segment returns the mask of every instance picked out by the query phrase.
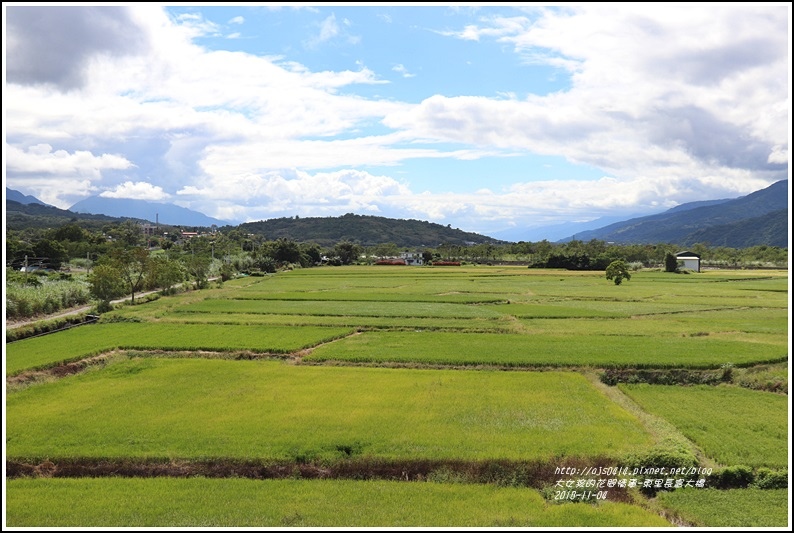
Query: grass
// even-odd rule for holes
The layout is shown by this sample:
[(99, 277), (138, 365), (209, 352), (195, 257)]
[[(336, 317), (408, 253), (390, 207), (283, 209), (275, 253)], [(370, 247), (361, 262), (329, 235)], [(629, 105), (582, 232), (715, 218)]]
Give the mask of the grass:
[(86, 357), (117, 348), (160, 350), (201, 350), (228, 351), (244, 350), (263, 353), (290, 353), (352, 333), (351, 328), (315, 327), (292, 328), (288, 327), (263, 327), (240, 325), (154, 323), (134, 323), (88, 325), (51, 335), (19, 341), (6, 346), (6, 373), (12, 375), (27, 369), (39, 368)]
[(605, 502), (596, 505), (578, 503), (549, 506), (534, 490), (484, 485), (332, 480), (265, 480), (193, 478), (185, 479), (156, 478), (152, 479), (78, 479), (16, 479), (7, 481), (6, 507), (7, 525), (13, 527), (264, 527), (279, 528), (310, 527), (556, 527), (569, 526), (633, 527), (637, 526), (656, 527), (671, 526), (664, 519), (639, 507), (621, 503)]
[(525, 334), (460, 334), (448, 332), (394, 332), (386, 331), (368, 332), (319, 347), (305, 360), (317, 362), (340, 361), (363, 363), (392, 362), (449, 365), (470, 365), (531, 366), (650, 367), (658, 368), (671, 367), (714, 368), (729, 362), (736, 365), (776, 361), (786, 358), (786, 347), (783, 342), (771, 343), (750, 342), (706, 336), (676, 337), (577, 335), (573, 329), (569, 335)]
[(303, 315), (247, 313), (173, 313), (156, 318), (161, 322), (230, 324), (300, 326), (339, 326), (364, 329), (413, 330), (444, 330), (486, 332), (520, 332), (523, 328), (519, 323), (506, 317), (498, 319), (488, 318), (468, 318), (401, 317)]
[(660, 492), (657, 496), (658, 503), (670, 513), (695, 526), (708, 527), (764, 527), (785, 528), (790, 525), (788, 489), (763, 490), (751, 488), (747, 489), (718, 490), (714, 489), (684, 489), (671, 492)]
[(646, 410), (671, 422), (685, 435), (699, 446), (707, 455), (723, 465), (744, 465), (752, 467), (785, 467), (789, 460), (787, 448), (788, 436), (788, 400), (786, 396), (725, 385), (716, 387), (704, 386), (685, 387), (638, 384), (634, 385), (618, 385), (623, 391)]
[(499, 318), (502, 314), (484, 306), (460, 305), (445, 303), (380, 301), (317, 301), (253, 300), (227, 300), (213, 299), (189, 305), (179, 309), (179, 313), (205, 312), (215, 314), (238, 313), (287, 314), (330, 316), (412, 317), (463, 318)]
[(519, 460), (544, 459), (559, 456), (582, 457), (606, 456), (616, 458), (644, 450), (654, 443), (635, 417), (609, 401), (580, 374), (553, 372), (541, 373), (294, 366), (275, 361), (256, 361), (135, 359), (10, 394), (7, 399), (7, 456), (20, 458), (67, 457), (210, 458), (244, 458), (286, 460), (337, 460), (349, 456), (391, 459)]

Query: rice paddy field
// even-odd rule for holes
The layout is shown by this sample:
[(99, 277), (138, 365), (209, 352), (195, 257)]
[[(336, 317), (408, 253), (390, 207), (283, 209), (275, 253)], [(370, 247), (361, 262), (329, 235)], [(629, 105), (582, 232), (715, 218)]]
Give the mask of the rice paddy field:
[[(640, 271), (618, 287), (599, 273), (503, 267), (356, 267), (300, 269), (261, 277), (246, 277), (106, 313), (97, 324), (6, 344), (6, 525), (26, 527), (223, 526), (308, 527), (544, 527), (785, 526), (790, 519), (787, 488), (759, 489), (752, 478), (741, 487), (716, 487), (719, 471), (741, 466), (753, 475), (762, 468), (781, 473), (788, 469), (789, 369), (788, 273), (784, 271), (714, 271), (685, 275)], [(630, 377), (646, 372), (722, 375), (719, 385), (624, 383), (610, 387), (597, 379), (608, 368)], [(670, 490), (639, 490), (669, 481), (703, 481), (699, 487)], [(81, 366), (77, 374), (63, 370), (71, 364)]]

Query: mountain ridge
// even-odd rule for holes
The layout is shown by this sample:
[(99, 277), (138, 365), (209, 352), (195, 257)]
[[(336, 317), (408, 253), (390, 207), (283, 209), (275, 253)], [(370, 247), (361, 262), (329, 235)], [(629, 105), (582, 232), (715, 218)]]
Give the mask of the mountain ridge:
[[(788, 216), (788, 180), (781, 180), (765, 188), (735, 199), (685, 203), (660, 213), (618, 222), (593, 230), (578, 233), (574, 236), (579, 240), (595, 239), (624, 244), (644, 244), (664, 242), (688, 245), (703, 241), (699, 237), (719, 237), (719, 233), (709, 232), (709, 228), (725, 226), (722, 230), (741, 236), (735, 240), (718, 238), (723, 246), (738, 247), (735, 242), (751, 242), (756, 245), (788, 246), (788, 229), (780, 226), (781, 212)], [(565, 242), (575, 237), (571, 236), (557, 242)], [(775, 216), (766, 216), (774, 212), (780, 212)]]
[(107, 198), (99, 196), (93, 196), (77, 202), (68, 209), (78, 213), (103, 214), (117, 217), (136, 218), (176, 226), (197, 226), (206, 227), (228, 225), (229, 222), (210, 217), (202, 213), (172, 204), (153, 202), (143, 200), (114, 198)]

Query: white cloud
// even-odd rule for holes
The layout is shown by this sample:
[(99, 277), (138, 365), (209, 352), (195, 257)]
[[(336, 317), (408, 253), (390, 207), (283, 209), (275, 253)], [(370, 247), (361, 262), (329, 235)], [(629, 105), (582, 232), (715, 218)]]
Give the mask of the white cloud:
[(340, 33), (339, 25), (337, 24), (335, 15), (331, 14), (322, 21), (319, 25), (319, 30), (318, 34), (309, 39), (306, 43), (307, 48), (314, 48), (337, 37)]
[[(789, 58), (786, 21), (777, 7), (645, 6), (634, 8), (592, 5), (534, 10), (524, 16), (487, 18), (446, 35), (474, 42), (492, 40), (507, 46), (526, 61), (554, 65), (571, 77), (571, 88), (541, 96), (524, 97), (510, 86), (494, 98), (476, 95), (476, 85), (469, 96), (428, 95), (418, 104), (355, 95), (356, 86), (389, 83), (361, 62), (357, 71), (317, 71), (283, 58), (205, 49), (192, 43), (197, 36), (220, 35), (220, 28), (196, 13), (171, 19), (161, 6), (145, 6), (110, 12), (106, 21), (125, 21), (144, 45), (139, 49), (111, 41), (117, 47), (99, 54), (83, 46), (78, 62), (58, 74), (22, 71), (4, 87), (8, 184), (23, 184), (40, 199), (62, 207), (68, 199), (97, 193), (180, 199), (220, 219), (343, 213), (358, 209), (387, 214), (405, 213), (483, 232), (487, 225), (529, 224), (554, 212), (566, 217), (651, 209), (660, 197), (671, 203), (744, 195), (785, 177), (789, 156)], [(602, 170), (601, 180), (551, 180), (532, 175), (508, 188), (444, 194), (421, 193), (381, 171), (365, 172), (364, 168), (395, 166), (407, 160), (447, 158), (461, 160), (519, 154), (555, 155)], [(312, 44), (357, 42), (347, 31), (353, 25), (332, 15), (321, 21)], [(42, 36), (38, 51), (63, 41)], [(407, 78), (413, 75), (400, 63), (391, 69)], [(236, 16), (228, 24), (244, 22)]]
[(235, 16), (237, 17), (234, 17), (228, 21), (231, 24), (243, 24), (245, 21), (244, 17), (240, 16)]
[(478, 146), (508, 147), (535, 153), (565, 156), (569, 161), (591, 165), (620, 178), (682, 176), (706, 183), (708, 175), (755, 175), (754, 183), (783, 179), (788, 156), (788, 87), (781, 73), (790, 72), (785, 7), (752, 7), (715, 9), (707, 5), (675, 8), (643, 6), (629, 7), (590, 5), (567, 8), (535, 10), (526, 17), (492, 17), (448, 35), (467, 40), (493, 39), (510, 45), (528, 61), (547, 63), (570, 71), (572, 88), (543, 96), (531, 95), (523, 101), (502, 101), (476, 96), (447, 97), (435, 94), (409, 111), (388, 115), (383, 123), (417, 138), (429, 138)]
[(174, 17), (174, 21), (177, 23), (193, 37), (219, 36), (221, 34), (219, 25), (211, 21), (204, 19), (203, 15), (199, 13), (184, 13)]
[[(365, 210), (378, 213), (380, 206), (389, 206), (398, 198), (411, 195), (407, 186), (388, 176), (377, 176), (363, 171), (351, 170), (311, 173), (298, 170), (284, 170), (253, 174), (219, 177), (199, 186), (188, 186), (176, 193), (183, 197), (192, 199), (191, 205), (207, 205), (207, 212), (214, 216), (247, 220), (255, 220), (297, 214), (301, 216), (336, 216), (347, 212)], [(237, 205), (236, 209), (228, 206)]]
[(361, 43), (361, 36), (349, 34), (347, 29), (353, 26), (351, 21), (346, 18), (342, 19), (342, 24), (345, 28), (344, 30), (337, 21), (335, 14), (331, 14), (318, 24), (318, 33), (304, 42), (304, 46), (309, 49), (315, 49), (322, 45), (333, 41), (337, 42), (341, 41), (351, 45), (355, 45)]
[(405, 66), (401, 64), (398, 64), (393, 67), (392, 68), (393, 71), (397, 72), (403, 76), (405, 78), (411, 78), (416, 76), (416, 75), (409, 72), (408, 71)]
[(769, 163), (773, 163), (786, 164), (789, 162), (789, 153), (788, 149), (778, 145), (772, 147), (772, 149), (767, 159)]
[(122, 156), (110, 154), (104, 154), (97, 156), (88, 151), (75, 151), (71, 153), (65, 150), (54, 150), (51, 145), (44, 143), (28, 147), (27, 151), (15, 146), (6, 146), (6, 165), (7, 171), (26, 174), (48, 174), (60, 176), (83, 176), (97, 179), (101, 178), (102, 171), (112, 169), (126, 169), (132, 167), (132, 163)]
[(109, 198), (117, 198), (132, 199), (152, 201), (160, 201), (170, 198), (171, 195), (165, 193), (162, 187), (153, 185), (146, 182), (136, 182), (126, 181), (113, 189), (100, 193), (99, 196)]

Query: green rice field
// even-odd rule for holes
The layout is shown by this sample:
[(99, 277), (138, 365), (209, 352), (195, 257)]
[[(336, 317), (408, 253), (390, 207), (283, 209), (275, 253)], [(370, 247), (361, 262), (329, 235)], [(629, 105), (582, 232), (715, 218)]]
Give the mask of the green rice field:
[(749, 488), (749, 489), (718, 490), (712, 489), (686, 489), (669, 492), (661, 492), (657, 497), (663, 507), (693, 526), (718, 528), (731, 527), (758, 528), (783, 528), (790, 527), (789, 498), (787, 489), (779, 489), (765, 490)]
[[(259, 277), (245, 277), (105, 313), (99, 323), (6, 344), (6, 439), (7, 469), (7, 526), (16, 527), (544, 527), (785, 526), (787, 489), (680, 489), (649, 494), (633, 489), (590, 502), (555, 502), (552, 475), (537, 483), (506, 469), (491, 477), (465, 478), (463, 466), (537, 465), (546, 473), (563, 464), (613, 466), (669, 466), (671, 461), (717, 468), (737, 466), (782, 470), (788, 467), (788, 396), (789, 316), (788, 271), (712, 271), (683, 275), (641, 270), (617, 287), (603, 273), (490, 266), (384, 268), (359, 266), (300, 269)], [(189, 465), (205, 461), (287, 465), (282, 479), (186, 477), (45, 477), (67, 463), (95, 465), (104, 461), (118, 466), (142, 464)], [(607, 385), (597, 379), (608, 368), (633, 376), (647, 370), (725, 375), (722, 385)], [(421, 476), (375, 474), (356, 468), (380, 463), (453, 465)], [(113, 351), (113, 357), (66, 378), (56, 366)], [(301, 479), (300, 470), (345, 472), (341, 479)]]
[(789, 457), (787, 448), (788, 430), (788, 400), (786, 396), (762, 391), (749, 390), (733, 386), (700, 386), (684, 387), (638, 384), (634, 385), (620, 385), (621, 389), (646, 410), (671, 422), (685, 435), (701, 447), (704, 452), (721, 464), (775, 467), (787, 467)]
[(650, 447), (652, 439), (634, 417), (610, 401), (577, 373), (521, 373), (294, 366), (275, 361), (257, 361), (133, 359), (99, 370), (22, 390), (7, 398), (7, 454), (12, 457), (92, 457), (247, 458), (277, 460), (302, 458), (339, 459), (348, 448), (358, 456), (405, 460), (413, 458), (477, 460), (506, 459), (544, 459), (556, 456), (609, 456), (615, 458)]
[(92, 325), (59, 333), (55, 336), (46, 336), (23, 340), (7, 346), (6, 371), (12, 374), (24, 369), (44, 367), (49, 364), (71, 361), (115, 349), (145, 350), (232, 351), (247, 351), (282, 354), (297, 351), (350, 334), (352, 330), (348, 328), (308, 327), (301, 328), (279, 327), (266, 328), (243, 325), (152, 323), (115, 323)]
[(666, 337), (603, 335), (577, 336), (538, 334), (518, 334), (427, 332), (368, 332), (319, 347), (306, 357), (306, 361), (347, 361), (361, 363), (388, 362), (463, 365), (537, 366), (568, 367), (574, 366), (607, 367), (666, 368), (670, 367), (717, 368), (726, 363), (741, 365), (785, 360), (786, 346), (777, 342), (763, 343), (708, 336), (684, 337)]
[(274, 528), (325, 527), (434, 527), (567, 527), (578, 526), (627, 527), (632, 526), (663, 527), (672, 525), (657, 515), (633, 505), (612, 502), (548, 505), (537, 492), (529, 489), (468, 484), (445, 484), (426, 482), (355, 481), (349, 480), (263, 480), (194, 478), (184, 479), (157, 478), (153, 479), (21, 479), (8, 481), (7, 524), (12, 527), (266, 527)]

